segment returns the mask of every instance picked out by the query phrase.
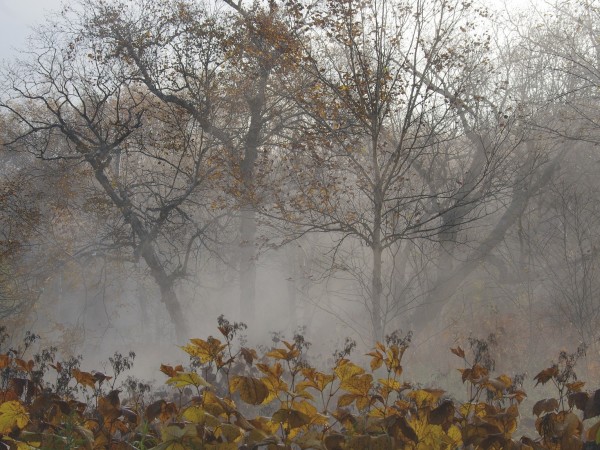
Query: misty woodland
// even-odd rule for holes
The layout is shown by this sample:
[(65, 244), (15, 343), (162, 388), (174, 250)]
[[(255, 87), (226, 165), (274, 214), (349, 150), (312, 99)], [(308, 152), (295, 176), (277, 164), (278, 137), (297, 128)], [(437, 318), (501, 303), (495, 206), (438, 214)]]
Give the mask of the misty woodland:
[(562, 0), (546, 3), (494, 5), (468, 0), (72, 0), (35, 30), (27, 47), (0, 68), (0, 449), (220, 450), (465, 449), (600, 449), (600, 0)]

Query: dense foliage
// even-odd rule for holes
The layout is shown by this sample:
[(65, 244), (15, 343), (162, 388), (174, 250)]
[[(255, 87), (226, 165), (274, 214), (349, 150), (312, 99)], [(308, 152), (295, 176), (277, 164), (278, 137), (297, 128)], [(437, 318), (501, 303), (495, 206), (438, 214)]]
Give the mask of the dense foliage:
[(199, 449), (430, 449), (574, 449), (593, 448), (600, 440), (600, 423), (581, 422), (600, 415), (600, 390), (590, 393), (583, 391), (585, 383), (577, 379), (574, 369), (582, 350), (572, 354), (561, 352), (557, 363), (537, 374), (534, 379), (539, 384), (554, 384), (558, 396), (538, 401), (534, 406), (536, 437), (515, 437), (520, 415), (519, 407), (527, 394), (521, 389), (522, 377), (491, 374), (479, 341), (472, 339), (470, 353), (459, 347), (450, 350), (465, 363), (459, 371), (469, 394), (468, 401), (460, 402), (441, 389), (421, 386), (403, 379), (402, 357), (411, 339), (394, 333), (368, 353), (370, 367), (366, 369), (348, 359), (356, 344), (348, 340), (344, 348), (334, 353), (329, 370), (321, 371), (307, 361), (306, 352), (310, 345), (299, 333), (290, 342), (283, 340), (260, 355), (240, 338), (245, 324), (231, 323), (221, 316), (219, 323), (220, 338), (193, 339), (182, 349), (191, 356), (189, 367), (160, 364), (168, 389), (152, 391), (150, 386), (131, 377), (117, 384), (120, 375), (132, 368), (135, 354), (123, 355), (116, 353), (109, 361), (113, 374), (80, 371), (80, 358), (58, 361), (53, 348), (42, 351), (29, 360), (24, 357), (37, 336), (28, 334), (23, 346), (0, 355), (2, 386), (0, 393), (0, 446), (9, 449)]

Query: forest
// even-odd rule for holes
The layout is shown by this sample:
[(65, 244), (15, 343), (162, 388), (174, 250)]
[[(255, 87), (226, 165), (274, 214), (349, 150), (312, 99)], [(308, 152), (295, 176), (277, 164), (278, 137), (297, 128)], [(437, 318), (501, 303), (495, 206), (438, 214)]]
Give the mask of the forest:
[(497, 5), (471, 0), (71, 0), (35, 29), (26, 48), (0, 66), (0, 449), (394, 449), (600, 449), (600, 176), (600, 42), (600, 1), (568, 0)]

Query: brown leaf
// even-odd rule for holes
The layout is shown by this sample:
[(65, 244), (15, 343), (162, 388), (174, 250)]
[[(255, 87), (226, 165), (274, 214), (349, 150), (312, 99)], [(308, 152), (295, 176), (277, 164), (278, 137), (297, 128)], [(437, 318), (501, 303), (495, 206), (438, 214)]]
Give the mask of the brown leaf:
[(586, 419), (595, 417), (600, 415), (600, 389), (595, 391), (593, 398), (590, 398), (588, 402), (584, 411), (584, 417), (583, 415), (584, 420)]
[(21, 370), (26, 372), (30, 372), (32, 367), (33, 367), (33, 361), (30, 361), (31, 364), (30, 364), (22, 359), (18, 358), (17, 357), (14, 361), (17, 367)]
[(544, 384), (554, 377), (558, 376), (559, 372), (557, 366), (553, 366), (551, 367), (543, 370), (534, 377), (534, 380), (536, 380), (536, 386), (541, 383), (542, 385)]
[(311, 418), (306, 414), (300, 411), (293, 409), (285, 408), (281, 408), (273, 414), (272, 419), (274, 422), (285, 423), (289, 426), (290, 429), (297, 428), (307, 425), (311, 422)]
[(418, 441), (418, 437), (415, 431), (409, 424), (405, 417), (395, 414), (387, 417), (383, 420), (383, 424), (388, 434), (401, 441), (405, 441), (408, 440), (417, 443)]
[(463, 369), (459, 369), (462, 375), (462, 379), (463, 383), (467, 380), (474, 384), (477, 384), (483, 381), (487, 376), (489, 372), (486, 368), (478, 364), (474, 364), (472, 368)]
[(568, 404), (570, 408), (575, 407), (580, 410), (585, 411), (589, 398), (589, 394), (586, 392), (573, 392), (568, 397)]
[(102, 383), (105, 381), (112, 379), (112, 377), (104, 374), (104, 373), (97, 371), (93, 371), (92, 374), (95, 380), (101, 384)]
[(452, 348), (450, 349), (452, 353), (464, 359), (465, 357), (465, 353), (463, 349), (459, 346), (456, 348)]
[(166, 402), (164, 399), (160, 399), (151, 404), (147, 407), (145, 412), (145, 416), (148, 422), (152, 422), (153, 420), (159, 416)]
[(326, 435), (323, 442), (326, 450), (343, 450), (345, 447), (345, 436), (341, 434), (335, 433)]
[(535, 403), (533, 407), (533, 414), (539, 417), (542, 413), (546, 413), (558, 410), (559, 405), (557, 400), (553, 398), (547, 399), (541, 400)]
[(29, 380), (25, 378), (14, 377), (10, 379), (10, 389), (18, 396), (16, 397), (21, 397), (25, 391), (27, 385)]
[(429, 412), (429, 423), (433, 425), (441, 425), (446, 424), (451, 422), (454, 417), (455, 409), (453, 402), (450, 400), (444, 400), (438, 407)]
[(257, 356), (256, 350), (243, 347), (242, 347), (240, 351), (241, 354), (245, 361), (248, 365), (252, 365), (253, 361), (258, 358), (258, 354)]
[(126, 408), (121, 408), (121, 413), (126, 420), (130, 423), (137, 426), (139, 423), (139, 418), (138, 414), (134, 411), (130, 409)]

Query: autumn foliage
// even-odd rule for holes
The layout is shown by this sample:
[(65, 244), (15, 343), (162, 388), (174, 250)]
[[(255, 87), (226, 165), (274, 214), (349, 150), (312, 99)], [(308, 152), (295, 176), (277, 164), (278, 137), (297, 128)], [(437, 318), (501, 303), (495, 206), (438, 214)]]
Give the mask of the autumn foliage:
[(349, 340), (343, 349), (335, 352), (330, 369), (322, 371), (308, 363), (306, 351), (310, 345), (301, 335), (260, 352), (246, 346), (237, 338), (246, 326), (220, 317), (218, 330), (221, 336), (192, 340), (181, 349), (191, 357), (188, 366), (160, 364), (160, 370), (165, 376), (166, 390), (151, 392), (150, 386), (131, 377), (117, 385), (119, 376), (132, 367), (135, 354), (123, 355), (116, 353), (109, 361), (113, 374), (81, 371), (77, 357), (58, 362), (55, 349), (44, 350), (28, 360), (25, 355), (35, 337), (28, 334), (25, 347), (0, 354), (0, 449), (153, 449), (160, 450), (209, 449), (324, 449), (574, 449), (593, 448), (600, 440), (600, 421), (588, 420), (600, 415), (600, 390), (590, 393), (583, 390), (585, 383), (577, 379), (574, 369), (579, 354), (561, 353), (556, 364), (539, 372), (533, 379), (540, 385), (554, 384), (558, 396), (536, 402), (532, 411), (538, 436), (516, 438), (515, 434), (521, 418), (519, 408), (526, 396), (519, 379), (491, 373), (477, 357), (459, 347), (450, 350), (464, 362), (457, 375), (467, 388), (469, 399), (461, 403), (443, 390), (412, 383), (403, 377), (403, 355), (410, 341), (393, 333), (368, 353), (369, 368), (362, 367), (348, 358), (356, 345)]

